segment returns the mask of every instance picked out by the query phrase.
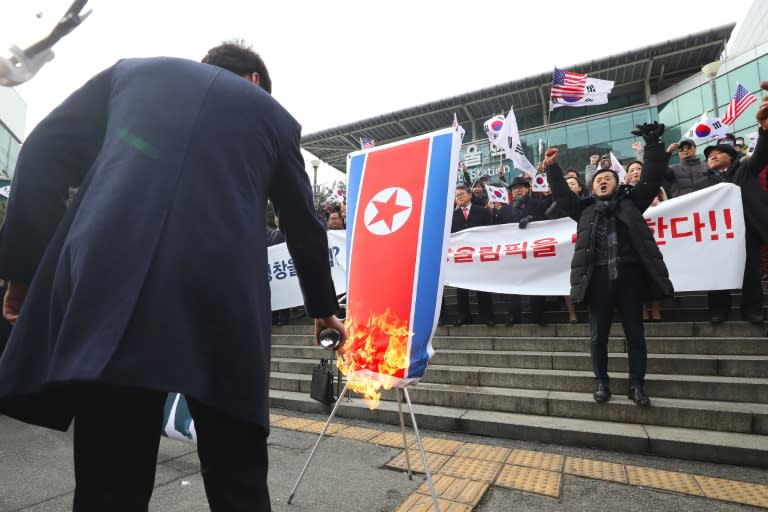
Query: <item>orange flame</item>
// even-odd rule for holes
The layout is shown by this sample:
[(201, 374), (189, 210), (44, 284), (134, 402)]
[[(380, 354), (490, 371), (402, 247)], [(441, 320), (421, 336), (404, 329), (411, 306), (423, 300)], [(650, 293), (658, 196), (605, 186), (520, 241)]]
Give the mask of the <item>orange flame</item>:
[(346, 320), (347, 340), (337, 355), (337, 367), (347, 378), (349, 387), (352, 391), (362, 394), (370, 409), (374, 410), (378, 407), (381, 396), (381, 389), (389, 390), (404, 376), (407, 365), (407, 353), (408, 343), (411, 336), (406, 323), (398, 318), (389, 309), (382, 314), (376, 315), (372, 314), (366, 323), (360, 323), (349, 314)]

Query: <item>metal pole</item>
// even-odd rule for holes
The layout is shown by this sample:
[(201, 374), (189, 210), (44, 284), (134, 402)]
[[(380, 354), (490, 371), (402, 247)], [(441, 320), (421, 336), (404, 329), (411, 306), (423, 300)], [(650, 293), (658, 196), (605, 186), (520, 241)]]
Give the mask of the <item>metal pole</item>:
[(719, 117), (719, 112), (717, 96), (715, 77), (710, 78), (711, 92), (713, 105), (714, 115), (715, 117)]
[(417, 440), (428, 484), (432, 497), (435, 512), (440, 512), (440, 507), (436, 492), (432, 480), (428, 462), (418, 429), (415, 417), (407, 388), (403, 388), (403, 392), (409, 407), (412, 423)]
[(401, 389), (396, 387), (396, 394), (398, 406), (401, 429), (402, 434), (403, 438), (403, 444), (405, 452), (406, 457), (407, 467), (408, 476), (409, 480), (413, 480), (412, 472), (408, 448), (407, 438), (405, 428), (403, 416), (401, 394)]
[(309, 457), (301, 471), (299, 476), (291, 491), (291, 493), (287, 501), (288, 504), (290, 504), (301, 481), (314, 455), (319, 444), (327, 430), (341, 402), (341, 397), (347, 389), (348, 385), (348, 381), (347, 380), (341, 394), (337, 400), (328, 419), (325, 424), (317, 440), (312, 449)]
[(314, 167), (314, 176), (313, 185), (314, 201), (316, 210), (319, 209), (319, 201), (317, 183), (318, 164), (312, 167)]

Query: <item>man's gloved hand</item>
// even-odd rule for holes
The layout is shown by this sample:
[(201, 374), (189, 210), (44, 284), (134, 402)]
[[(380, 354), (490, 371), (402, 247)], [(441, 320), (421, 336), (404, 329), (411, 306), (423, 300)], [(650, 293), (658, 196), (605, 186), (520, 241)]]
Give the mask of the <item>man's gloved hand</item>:
[(524, 217), (520, 220), (518, 225), (520, 229), (526, 229), (529, 222), (533, 221), (533, 216), (529, 215), (529, 216)]
[(637, 129), (631, 132), (634, 135), (643, 137), (646, 145), (661, 143), (661, 138), (666, 126), (655, 121), (652, 123), (645, 123), (641, 125), (637, 125)]

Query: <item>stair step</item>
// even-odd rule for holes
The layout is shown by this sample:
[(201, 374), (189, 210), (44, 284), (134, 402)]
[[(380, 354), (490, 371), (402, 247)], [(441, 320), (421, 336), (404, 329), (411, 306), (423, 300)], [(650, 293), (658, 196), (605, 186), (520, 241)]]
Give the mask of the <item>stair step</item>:
[[(493, 327), (475, 324), (458, 326), (441, 326), (436, 329), (435, 336), (482, 337), (589, 337), (589, 325), (585, 323), (572, 325), (563, 323), (542, 326), (534, 324), (518, 324), (512, 327), (507, 327), (500, 323)], [(645, 336), (650, 337), (722, 337), (726, 338), (741, 337), (766, 337), (766, 325), (755, 325), (741, 321), (730, 321), (715, 325), (707, 321), (700, 322), (653, 322), (645, 324)], [(274, 335), (313, 335), (314, 327), (309, 324), (290, 324), (272, 329)], [(620, 323), (614, 323), (610, 332), (610, 337), (623, 337), (624, 333)]]
[[(720, 463), (768, 467), (768, 436), (638, 424), (627, 424), (605, 421), (479, 410), (457, 407), (448, 407), (414, 404), (413, 411), (419, 427), (423, 428), (566, 445), (578, 445), (609, 450), (648, 454)], [(396, 403), (382, 401), (378, 409), (370, 411), (361, 399), (354, 398), (350, 401), (343, 399), (336, 412), (337, 417), (398, 425), (400, 421)], [(331, 408), (311, 399), (306, 393), (271, 389), (270, 394), (270, 406), (319, 413), (329, 413)]]
[[(561, 391), (592, 392), (594, 387), (594, 374), (590, 371), (468, 367), (457, 368), (450, 366), (431, 365), (421, 381), (448, 384), (484, 386), (510, 388), (542, 389)], [(768, 402), (768, 378), (750, 378), (711, 376), (647, 374), (646, 379), (646, 389), (651, 396), (677, 398), (764, 403)], [(611, 385), (617, 389), (627, 389), (628, 381), (626, 374), (621, 374), (611, 371)]]
[[(556, 352), (440, 349), (436, 352), (429, 365), (463, 367), (550, 369), (561, 370), (592, 370), (589, 352)], [(654, 374), (716, 375), (738, 377), (762, 377), (768, 375), (768, 356), (697, 355), (687, 354), (648, 354), (648, 372)], [(310, 373), (320, 358), (330, 356), (328, 352), (313, 348), (286, 346), (272, 346), (272, 370), (280, 371), (281, 363), (291, 361), (294, 366), (303, 368), (298, 373)], [(628, 361), (625, 353), (609, 353), (609, 367), (618, 372), (628, 372)]]
[[(411, 388), (411, 397), (414, 403), (485, 410), (589, 419), (627, 423), (637, 423), (768, 435), (768, 404), (714, 401), (668, 398), (652, 396), (653, 407), (648, 408), (638, 407), (626, 397), (626, 387), (613, 387), (614, 395), (609, 403), (599, 404), (593, 400), (591, 392), (552, 391), (521, 388), (502, 388), (421, 382)], [(311, 376), (277, 372), (272, 374), (271, 389), (309, 393), (311, 385)], [(382, 400), (396, 401), (393, 391), (382, 393)]]
[[(526, 351), (545, 350), (555, 352), (589, 352), (589, 337), (505, 337), (499, 336), (483, 337), (477, 336), (473, 337), (449, 336), (434, 336), (432, 344), (437, 353), (444, 350), (483, 350)], [(669, 337), (646, 337), (648, 354), (684, 354), (707, 355), (743, 355), (768, 356), (768, 337)], [(609, 337), (608, 350), (611, 352), (624, 352), (624, 337)]]

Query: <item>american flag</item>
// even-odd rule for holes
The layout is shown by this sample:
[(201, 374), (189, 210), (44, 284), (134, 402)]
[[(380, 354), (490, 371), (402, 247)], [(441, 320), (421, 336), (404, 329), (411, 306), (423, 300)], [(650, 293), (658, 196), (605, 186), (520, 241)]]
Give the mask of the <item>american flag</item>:
[(587, 78), (586, 74), (575, 73), (555, 68), (553, 75), (553, 82), (551, 90), (551, 98), (558, 98), (580, 96), (585, 95), (585, 85)]
[(361, 137), (360, 140), (362, 149), (369, 149), (375, 147), (375, 140), (371, 138), (365, 137)]
[(756, 97), (739, 84), (736, 90), (736, 92), (729, 104), (726, 112), (722, 119), (722, 122), (727, 125), (732, 125), (735, 120), (751, 105), (756, 102)]

